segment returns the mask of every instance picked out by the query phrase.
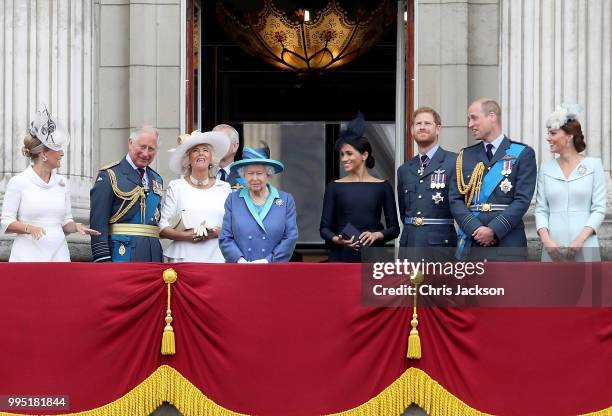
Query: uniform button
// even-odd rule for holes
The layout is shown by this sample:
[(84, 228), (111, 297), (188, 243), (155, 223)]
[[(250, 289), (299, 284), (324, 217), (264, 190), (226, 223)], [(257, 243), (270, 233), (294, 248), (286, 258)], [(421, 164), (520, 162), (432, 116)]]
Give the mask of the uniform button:
[(262, 240), (266, 240), (266, 236), (262, 236)]
[(423, 197), (420, 195), (418, 195), (418, 198), (421, 199)]
[(248, 239), (251, 240), (252, 240), (252, 236), (248, 236)]
[(423, 183), (423, 180), (418, 181), (421, 183)]
[(253, 250), (250, 248), (248, 248), (247, 251), (250, 252)]
[(448, 240), (444, 240), (445, 243), (448, 243)]
[(490, 167), (486, 168), (489, 170), (492, 168)]
[(265, 249), (263, 248), (262, 247), (261, 252), (265, 252)]
[(408, 193), (407, 189), (406, 191), (405, 189), (405, 193)]

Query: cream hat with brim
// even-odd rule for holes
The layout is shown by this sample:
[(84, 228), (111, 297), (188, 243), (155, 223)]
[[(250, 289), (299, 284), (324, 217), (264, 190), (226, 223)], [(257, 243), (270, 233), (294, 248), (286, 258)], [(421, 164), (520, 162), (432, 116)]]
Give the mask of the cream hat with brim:
[(169, 167), (171, 171), (179, 175), (183, 173), (181, 163), (183, 156), (193, 147), (202, 144), (208, 144), (212, 146), (213, 152), (213, 160), (218, 162), (220, 160), (226, 155), (230, 147), (230, 139), (225, 133), (219, 132), (205, 132), (195, 131), (172, 152), (169, 163)]

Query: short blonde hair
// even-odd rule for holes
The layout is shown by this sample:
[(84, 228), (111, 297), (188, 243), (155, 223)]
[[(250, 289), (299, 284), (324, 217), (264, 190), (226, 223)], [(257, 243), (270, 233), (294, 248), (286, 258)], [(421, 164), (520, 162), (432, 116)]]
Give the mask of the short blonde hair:
[(213, 168), (218, 165), (219, 161), (214, 159), (213, 154), (214, 154), (212, 145), (208, 143), (202, 143), (193, 146), (186, 150), (184, 154), (181, 159), (181, 168), (184, 175), (190, 175), (192, 170), (189, 159), (189, 154), (193, 147), (199, 145), (203, 145), (207, 147), (209, 151), (211, 157), (211, 161), (209, 164), (208, 173), (208, 177), (211, 178), (216, 176), (216, 173)]

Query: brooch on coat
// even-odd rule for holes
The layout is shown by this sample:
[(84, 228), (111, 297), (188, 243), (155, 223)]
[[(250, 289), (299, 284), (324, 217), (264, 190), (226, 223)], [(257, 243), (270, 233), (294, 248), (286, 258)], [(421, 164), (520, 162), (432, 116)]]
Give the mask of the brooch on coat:
[(580, 176), (584, 176), (586, 174), (587, 170), (585, 166), (581, 164), (578, 168), (577, 170), (577, 174)]
[(501, 191), (505, 193), (506, 193), (510, 192), (513, 186), (512, 185), (508, 178), (506, 178), (501, 182), (500, 187)]
[(61, 179), (58, 184), (59, 184), (60, 187), (64, 187), (66, 185), (63, 179)]
[(279, 207), (281, 207), (283, 204), (283, 200), (280, 198), (275, 198), (274, 200), (274, 204)]

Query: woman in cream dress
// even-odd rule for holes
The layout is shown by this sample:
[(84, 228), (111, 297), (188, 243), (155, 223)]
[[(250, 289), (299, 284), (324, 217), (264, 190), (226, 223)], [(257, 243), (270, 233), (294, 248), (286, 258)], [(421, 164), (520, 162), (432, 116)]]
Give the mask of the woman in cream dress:
[(230, 148), (230, 138), (223, 132), (195, 132), (179, 145), (171, 156), (169, 166), (172, 171), (184, 176), (169, 183), (162, 209), (160, 223), (160, 237), (172, 240), (171, 244), (163, 250), (166, 262), (197, 262), (220, 263), (226, 262), (219, 248), (218, 234), (223, 221), (225, 200), (231, 192), (231, 187), (227, 182), (216, 180), (214, 167)]
[(607, 192), (604, 172), (601, 160), (597, 158), (587, 157), (581, 154), (586, 146), (580, 123), (576, 118), (579, 108), (565, 105), (560, 107), (552, 114), (547, 123), (548, 132), (547, 139), (552, 153), (559, 154), (558, 158), (543, 162), (539, 173), (535, 213), (536, 227), (544, 247), (541, 260), (574, 261), (599, 261), (600, 257), (597, 231), (605, 217)]
[(36, 114), (24, 139), (23, 154), (31, 160), (31, 166), (9, 180), (4, 198), (0, 223), (3, 232), (17, 234), (12, 246), (9, 262), (70, 262), (70, 257), (65, 235), (71, 233), (78, 232), (82, 234), (99, 235), (96, 231), (74, 222), (71, 212), (69, 184), (64, 177), (56, 173), (70, 138), (65, 131), (58, 128), (46, 109)]

